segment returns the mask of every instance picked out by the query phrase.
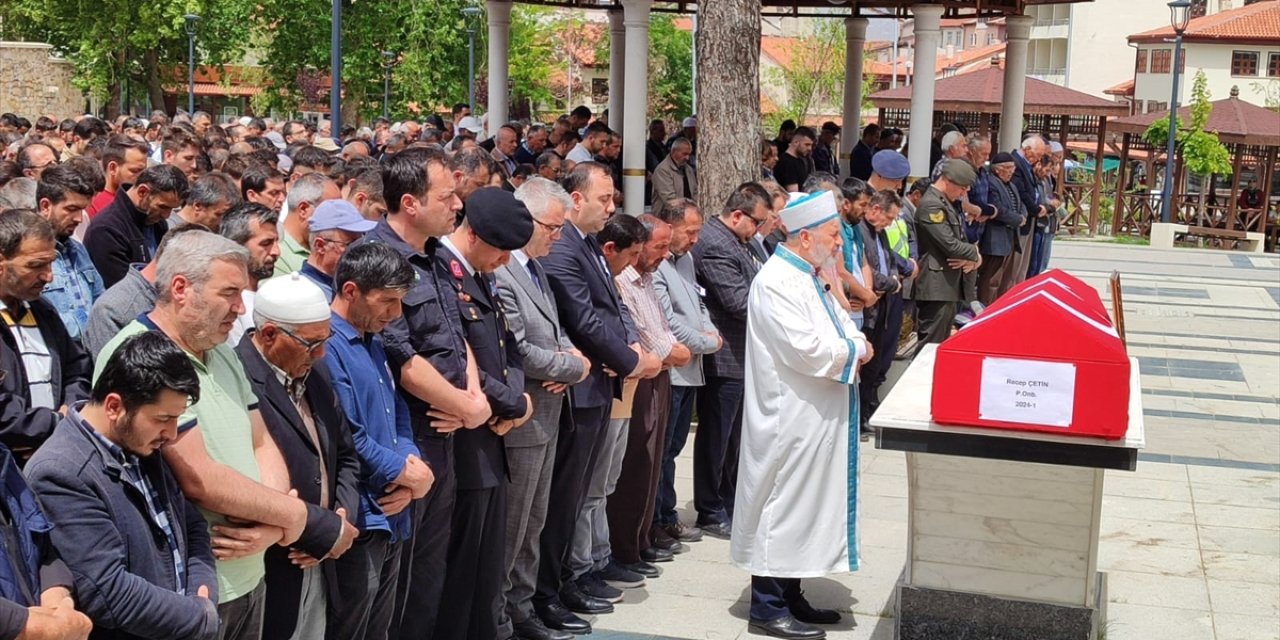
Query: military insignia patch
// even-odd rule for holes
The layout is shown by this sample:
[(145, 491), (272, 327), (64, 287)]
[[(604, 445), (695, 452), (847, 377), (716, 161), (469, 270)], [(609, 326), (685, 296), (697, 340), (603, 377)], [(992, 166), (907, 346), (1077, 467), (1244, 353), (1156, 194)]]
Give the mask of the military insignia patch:
[(464, 273), (460, 264), (458, 260), (452, 260), (450, 264), (452, 275), (456, 278), (460, 279), (464, 277)]
[(941, 211), (937, 211), (930, 214), (929, 219), (931, 223), (939, 224), (945, 221), (945, 213)]

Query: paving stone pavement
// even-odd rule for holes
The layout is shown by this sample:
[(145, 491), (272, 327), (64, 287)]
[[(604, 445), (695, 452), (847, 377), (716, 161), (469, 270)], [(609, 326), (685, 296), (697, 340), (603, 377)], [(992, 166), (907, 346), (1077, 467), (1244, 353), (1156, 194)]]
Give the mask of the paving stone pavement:
[[(1187, 249), (1169, 250), (1059, 240), (1053, 247), (1053, 264), (1083, 278), (1109, 299), (1106, 279), (1114, 268), (1122, 273), (1129, 353), (1140, 358), (1148, 445), (1135, 472), (1106, 472), (1099, 568), (1109, 574), (1107, 640), (1280, 640), (1280, 257)], [(707, 538), (662, 567), (665, 573), (642, 589), (630, 590), (614, 613), (595, 619), (596, 637), (605, 640), (713, 640), (760, 637), (746, 633), (749, 575), (730, 564), (728, 542)], [(810, 601), (845, 611), (845, 622), (828, 629), (831, 640), (893, 640), (891, 596), (906, 556), (906, 479), (903, 453), (876, 450), (864, 443), (860, 452), (862, 571), (804, 582)], [(691, 440), (678, 464), (678, 494), (683, 502), (691, 498)], [(692, 520), (692, 504), (683, 504), (682, 518)]]

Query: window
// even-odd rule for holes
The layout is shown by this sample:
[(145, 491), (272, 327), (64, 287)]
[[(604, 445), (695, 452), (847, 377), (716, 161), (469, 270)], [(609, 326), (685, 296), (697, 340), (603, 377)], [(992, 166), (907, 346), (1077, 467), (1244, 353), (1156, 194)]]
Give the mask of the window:
[(1137, 55), (1135, 71), (1137, 73), (1145, 73), (1147, 70), (1147, 62), (1148, 54), (1147, 50), (1137, 50)]
[(1171, 70), (1171, 65), (1172, 51), (1168, 49), (1151, 50), (1149, 72), (1155, 74), (1169, 73)]
[(969, 47), (977, 47), (977, 34), (975, 33), (970, 34), (970, 38)]
[(1269, 53), (1267, 76), (1274, 78), (1280, 77), (1280, 53)]
[(995, 33), (987, 33), (987, 45), (995, 44), (997, 41)]
[(1232, 55), (1231, 70), (1231, 75), (1236, 76), (1258, 76), (1258, 52), (1250, 51), (1233, 51)]

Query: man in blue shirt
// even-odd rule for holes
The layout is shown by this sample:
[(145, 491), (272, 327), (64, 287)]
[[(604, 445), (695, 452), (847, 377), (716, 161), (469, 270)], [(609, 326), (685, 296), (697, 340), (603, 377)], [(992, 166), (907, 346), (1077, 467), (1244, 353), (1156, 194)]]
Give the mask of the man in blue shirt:
[(366, 219), (354, 205), (344, 199), (324, 201), (318, 206), (308, 222), (310, 254), (300, 270), (301, 274), (317, 284), (331, 303), (335, 296), (333, 279), (339, 261), (349, 246), (378, 224), (374, 221)]
[(94, 195), (95, 186), (90, 178), (70, 165), (58, 165), (44, 171), (37, 185), (37, 200), (39, 212), (53, 226), (56, 238), (56, 258), (52, 265), (53, 281), (44, 288), (43, 295), (57, 310), (71, 337), (78, 341), (88, 319), (91, 307), (105, 290), (102, 279), (94, 266), (85, 246), (73, 237), (73, 233), (81, 223), (84, 211)]
[(401, 301), (415, 280), (415, 272), (409, 262), (387, 244), (373, 243), (352, 247), (338, 264), (336, 275), (337, 294), (332, 302), (332, 335), (326, 343), (325, 360), (331, 374), (334, 390), (346, 414), (361, 464), (361, 509), (357, 523), (362, 533), (350, 550), (334, 563), (340, 597), (330, 598), (327, 637), (354, 639), (385, 638), (391, 626), (404, 544), (411, 537), (410, 501), (425, 496), (435, 477), (422, 459), (413, 438), (407, 404), (397, 391), (379, 332), (401, 314)]

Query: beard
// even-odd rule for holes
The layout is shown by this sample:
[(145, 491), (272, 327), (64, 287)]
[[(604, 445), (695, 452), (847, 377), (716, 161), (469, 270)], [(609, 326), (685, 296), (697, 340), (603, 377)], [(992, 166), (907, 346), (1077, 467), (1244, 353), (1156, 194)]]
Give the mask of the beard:
[(254, 279), (259, 281), (271, 278), (274, 274), (274, 263), (265, 263), (253, 264), (249, 270), (249, 275)]

